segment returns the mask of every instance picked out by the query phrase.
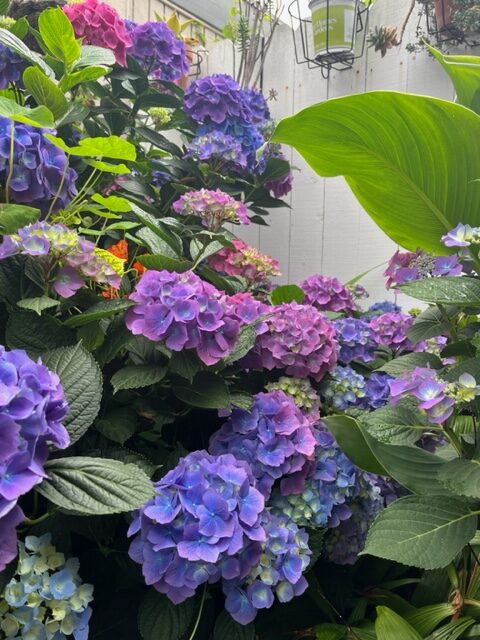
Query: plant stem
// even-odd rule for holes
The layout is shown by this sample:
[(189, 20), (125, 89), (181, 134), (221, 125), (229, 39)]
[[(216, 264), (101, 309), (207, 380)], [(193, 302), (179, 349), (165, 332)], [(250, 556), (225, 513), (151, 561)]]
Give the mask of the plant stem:
[(188, 640), (194, 640), (195, 635), (198, 629), (198, 628), (201, 618), (203, 611), (206, 594), (207, 584), (205, 583), (199, 610), (197, 616), (195, 624), (191, 634)]
[(9, 170), (6, 182), (5, 191), (6, 203), (8, 204), (10, 201), (10, 184), (13, 176), (14, 168), (14, 161), (15, 139), (15, 124), (13, 120), (11, 122), (11, 136), (10, 147), (9, 166)]
[(52, 514), (54, 512), (47, 512), (41, 516), (37, 518), (32, 519), (28, 518), (25, 519), (25, 523), (30, 526), (38, 524), (44, 521), (49, 518)]
[(70, 157), (71, 156), (67, 155), (66, 162), (65, 166), (57, 192), (50, 206), (47, 214), (45, 219), (48, 220), (53, 211), (54, 206), (60, 197), (62, 192), (69, 166)]

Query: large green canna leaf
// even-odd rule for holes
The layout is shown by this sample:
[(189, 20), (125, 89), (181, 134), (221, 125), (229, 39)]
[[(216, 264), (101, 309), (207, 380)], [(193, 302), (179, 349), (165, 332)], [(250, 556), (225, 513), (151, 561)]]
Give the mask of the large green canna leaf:
[(333, 99), (310, 107), (280, 122), (273, 136), (273, 142), (289, 144), (298, 150), (320, 175), (330, 177), (343, 175), (361, 204), (378, 225), (397, 243), (414, 251), (418, 246), (441, 254), (446, 251), (440, 240), (440, 236), (460, 222), (480, 226), (480, 183), (474, 181), (480, 177), (480, 116), (460, 105), (434, 98), (382, 91)]
[(446, 55), (433, 47), (426, 45), (429, 51), (443, 67), (451, 79), (456, 91), (458, 103), (464, 105), (480, 114), (480, 57), (468, 55)]

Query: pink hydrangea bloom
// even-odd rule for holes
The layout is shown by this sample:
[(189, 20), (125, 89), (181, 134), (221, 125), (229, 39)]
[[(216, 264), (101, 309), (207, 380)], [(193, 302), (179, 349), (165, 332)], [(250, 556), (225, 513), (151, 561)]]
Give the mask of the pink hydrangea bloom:
[(357, 310), (351, 291), (337, 279), (333, 277), (329, 277), (318, 274), (309, 277), (299, 284), (305, 293), (305, 302), (314, 306), (321, 311), (343, 312), (350, 313)]
[(209, 263), (212, 268), (217, 271), (229, 275), (238, 275), (243, 277), (253, 284), (260, 283), (271, 277), (281, 275), (280, 266), (277, 260), (240, 240), (232, 241), (233, 247), (228, 247), (218, 252), (209, 259)]
[(126, 67), (126, 59), (127, 51), (132, 45), (132, 40), (126, 28), (124, 21), (116, 10), (108, 4), (97, 0), (84, 0), (84, 2), (68, 4), (64, 7), (64, 11), (74, 27), (75, 33), (78, 38), (82, 38), (84, 44), (103, 47), (113, 51), (118, 64)]
[(397, 352), (419, 350), (419, 345), (415, 346), (407, 337), (407, 331), (412, 325), (414, 320), (413, 316), (401, 313), (394, 313), (388, 312), (372, 319), (370, 323), (370, 328), (373, 333), (373, 337), (377, 345), (388, 347)]
[(202, 219), (202, 224), (212, 231), (216, 231), (222, 226), (224, 222), (231, 222), (245, 224), (251, 224), (246, 205), (220, 190), (221, 189), (214, 190), (201, 189), (201, 190), (188, 192), (181, 196), (173, 205), (173, 209), (180, 215), (195, 215)]

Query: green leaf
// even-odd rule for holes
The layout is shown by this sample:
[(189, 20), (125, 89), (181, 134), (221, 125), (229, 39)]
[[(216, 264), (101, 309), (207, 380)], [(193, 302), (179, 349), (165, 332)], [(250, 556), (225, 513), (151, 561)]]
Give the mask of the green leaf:
[(59, 348), (45, 353), (41, 356), (44, 364), (59, 375), (69, 406), (69, 413), (63, 422), (70, 435), (72, 443), (76, 442), (88, 429), (98, 415), (102, 394), (102, 375), (97, 363), (90, 353), (79, 344), (73, 346)]
[(402, 292), (412, 297), (425, 302), (440, 304), (447, 304), (459, 306), (472, 306), (480, 304), (480, 282), (477, 278), (445, 276), (440, 278), (429, 278), (425, 280), (418, 280), (400, 286)]
[(403, 403), (395, 406), (388, 405), (382, 408), (367, 414), (363, 421), (369, 434), (375, 439), (383, 443), (393, 445), (413, 445), (419, 440), (423, 433), (423, 430), (428, 430), (429, 426), (425, 419), (420, 413), (417, 408), (407, 403)]
[(397, 637), (403, 640), (422, 640), (422, 637), (416, 632), (414, 628), (399, 615), (387, 607), (381, 606), (376, 608), (377, 613), (377, 617), (375, 621), (375, 629), (377, 636), (377, 640), (391, 640)]
[[(415, 343), (448, 333), (451, 325), (446, 320), (441, 310), (437, 307), (432, 307), (427, 309), (415, 318), (413, 325), (407, 330), (407, 337)], [(458, 312), (457, 307), (445, 307), (445, 312), (448, 318), (453, 319)]]
[(157, 255), (146, 255), (138, 257), (138, 261), (144, 266), (149, 269), (164, 270), (180, 273), (190, 270), (193, 266), (191, 262), (187, 260), (181, 260), (163, 255), (155, 254)]
[(60, 88), (65, 92), (80, 84), (94, 81), (108, 74), (110, 70), (108, 67), (102, 66), (94, 66), (85, 68), (79, 71), (68, 74), (63, 77), (59, 84)]
[(106, 137), (86, 138), (80, 139), (78, 146), (70, 147), (61, 139), (50, 134), (45, 135), (52, 143), (61, 148), (68, 154), (81, 157), (105, 157), (113, 159), (135, 161), (136, 157), (136, 150), (133, 144), (124, 139), (114, 135)]
[(69, 104), (69, 108), (65, 115), (56, 122), (57, 128), (69, 124), (78, 122), (82, 122), (86, 119), (90, 112), (89, 108), (83, 104), (79, 102), (74, 102)]
[(246, 325), (241, 330), (236, 344), (234, 349), (228, 357), (224, 361), (226, 365), (232, 364), (247, 355), (254, 346), (257, 339), (257, 331), (253, 325)]
[(144, 211), (132, 203), (132, 209), (137, 217), (144, 225), (161, 239), (169, 245), (177, 257), (182, 255), (182, 244), (180, 238), (172, 234), (164, 228), (160, 221), (150, 214)]
[(199, 372), (193, 379), (191, 386), (176, 385), (172, 388), (174, 393), (180, 400), (189, 405), (197, 407), (215, 409), (228, 407), (230, 403), (230, 397), (227, 385), (224, 379), (210, 372)]
[(73, 25), (64, 12), (60, 7), (46, 9), (40, 14), (38, 20), (38, 28), (45, 45), (51, 55), (64, 63), (66, 68), (71, 68), (80, 57), (81, 53), (81, 47), (75, 36)]
[(86, 164), (95, 168), (101, 171), (122, 175), (130, 174), (132, 172), (124, 163), (114, 164), (103, 161), (89, 160), (83, 160)]
[(105, 339), (105, 333), (100, 325), (100, 321), (95, 323), (83, 326), (78, 328), (76, 333), (77, 341), (82, 343), (86, 350), (90, 352), (94, 351), (102, 345)]
[(117, 196), (110, 196), (106, 197), (102, 195), (97, 193), (97, 194), (92, 195), (91, 199), (95, 202), (101, 205), (110, 211), (120, 213), (125, 213), (131, 211), (131, 205), (129, 201), (125, 198)]
[(138, 618), (138, 625), (140, 634), (143, 640), (180, 640), (185, 634), (193, 620), (196, 607), (195, 598), (190, 598), (179, 604), (174, 604), (164, 595), (159, 593), (151, 588), (143, 600), (140, 606)]
[(10, 204), (0, 204), (0, 226), (2, 234), (13, 234), (20, 228), (36, 222), (39, 218), (41, 214), (41, 210), (24, 205)]
[(112, 50), (97, 46), (91, 45), (83, 45), (81, 48), (81, 55), (76, 65), (78, 67), (86, 67), (105, 66), (110, 67), (115, 64), (115, 56)]
[(373, 523), (368, 535), (365, 549), (361, 555), (368, 554), (401, 563), (425, 569), (435, 569), (447, 566), (473, 537), (476, 530), (477, 514), (471, 511), (468, 505), (463, 501), (443, 496), (411, 496), (396, 501), (384, 510)]
[(431, 633), (445, 618), (453, 616), (455, 612), (455, 609), (453, 605), (449, 603), (440, 603), (438, 604), (428, 605), (411, 612), (407, 612), (404, 617), (409, 624), (423, 637), (424, 637)]
[(127, 345), (135, 338), (125, 325), (122, 317), (113, 320), (108, 327), (106, 336), (104, 342), (98, 349), (95, 354), (97, 360), (101, 367), (102, 367), (112, 361), (121, 350), (127, 347)]
[(49, 349), (53, 349), (60, 346), (67, 346), (73, 344), (74, 337), (70, 330), (62, 325), (58, 320), (48, 315), (39, 316), (35, 313), (27, 311), (13, 311), (10, 314), (6, 329), (6, 342), (10, 349), (24, 349), (32, 358), (36, 358)]
[(299, 286), (295, 285), (283, 285), (278, 287), (273, 290), (270, 296), (271, 301), (273, 305), (280, 305), (284, 303), (289, 303), (294, 301), (300, 304), (304, 301), (305, 297), (305, 293)]
[(135, 304), (131, 301), (126, 299), (115, 299), (113, 300), (101, 301), (80, 314), (68, 318), (64, 323), (65, 326), (73, 328), (79, 327), (101, 319), (111, 317), (129, 308)]
[(216, 620), (215, 623), (213, 635), (213, 640), (255, 640), (255, 628), (253, 622), (246, 625), (237, 623), (226, 611), (222, 611)]
[(164, 378), (168, 368), (155, 365), (147, 365), (138, 365), (128, 366), (120, 370), (113, 375), (111, 379), (111, 383), (114, 390), (114, 394), (123, 389), (133, 389), (142, 388), (156, 384)]
[(458, 458), (447, 462), (438, 473), (438, 478), (445, 486), (449, 490), (459, 495), (471, 498), (480, 499), (480, 462), (476, 460), (470, 460)]
[(315, 636), (316, 640), (343, 640), (345, 636), (347, 630), (345, 626), (341, 625), (326, 623), (315, 626)]
[(478, 634), (474, 634), (470, 637), (470, 634), (464, 635), (464, 633), (467, 629), (472, 628), (475, 623), (475, 619), (467, 617), (462, 617), (447, 624), (431, 634), (427, 640), (456, 640), (459, 638), (464, 638), (471, 637), (477, 640), (478, 640)]
[(416, 367), (429, 367), (435, 369), (439, 369), (443, 367), (442, 362), (438, 356), (430, 353), (410, 353), (399, 357), (398, 357), (388, 362), (379, 368), (377, 371), (382, 371), (396, 377), (400, 377), (405, 373), (413, 371)]
[(419, 246), (428, 251), (446, 253), (440, 240), (441, 236), (461, 222), (475, 226), (480, 226), (480, 209), (478, 205), (479, 185), (473, 182), (480, 174), (480, 117), (463, 106), (435, 98), (384, 91), (377, 91), (333, 99), (310, 107), (280, 122), (271, 141), (293, 145), (320, 175), (332, 177), (343, 175), (362, 206), (374, 220), (395, 242), (413, 251)]
[(43, 105), (49, 109), (53, 114), (56, 120), (61, 119), (67, 112), (69, 108), (69, 104), (62, 91), (55, 82), (50, 79), (37, 67), (28, 67), (23, 74), (23, 81), (27, 90), (39, 105)]
[(8, 13), (10, 2), (10, 0), (0, 0), (0, 15), (6, 16)]
[(87, 515), (102, 515), (132, 511), (139, 508), (154, 495), (154, 488), (148, 476), (135, 464), (125, 464), (116, 460), (102, 458), (70, 457), (51, 460), (44, 465), (48, 478), (35, 488), (42, 495), (54, 504), (63, 509)]
[(52, 68), (45, 62), (41, 56), (27, 47), (21, 39), (8, 30), (0, 28), (0, 43), (1, 43), (10, 49), (14, 51), (21, 57), (41, 68), (47, 76), (53, 79), (55, 78), (55, 74)]
[(192, 382), (194, 377), (202, 368), (202, 363), (196, 354), (196, 353), (191, 350), (184, 350), (177, 352), (172, 352), (172, 356), (169, 363), (169, 373), (182, 377)]
[(174, 250), (170, 246), (148, 227), (143, 227), (136, 232), (136, 237), (140, 239), (146, 246), (149, 251), (154, 254), (161, 254), (165, 256), (175, 258), (176, 254)]
[(60, 302), (47, 296), (41, 296), (36, 298), (25, 298), (18, 301), (17, 306), (24, 309), (28, 310), (33, 311), (40, 316), (43, 310), (57, 306), (61, 303)]
[(122, 445), (136, 432), (137, 415), (135, 410), (129, 407), (123, 407), (113, 410), (105, 415), (102, 419), (97, 421), (95, 426), (98, 431), (107, 438)]
[(155, 147), (172, 155), (178, 157), (183, 157), (182, 149), (158, 132), (146, 127), (139, 127), (134, 131), (145, 140), (151, 143)]
[(44, 106), (39, 106), (33, 109), (21, 106), (14, 101), (7, 98), (0, 97), (0, 116), (8, 118), (14, 122), (18, 122), (39, 128), (43, 128), (52, 129), (54, 126), (54, 120), (52, 112)]
[(427, 49), (437, 60), (443, 67), (454, 85), (457, 96), (457, 101), (461, 104), (479, 113), (480, 113), (480, 57), (467, 55), (446, 55), (428, 44), (426, 44)]
[(133, 106), (132, 111), (135, 116), (139, 110), (147, 110), (152, 107), (158, 107), (171, 108), (175, 109), (181, 107), (181, 101), (177, 97), (165, 92), (154, 91), (152, 89), (149, 93), (145, 93), (138, 97)]

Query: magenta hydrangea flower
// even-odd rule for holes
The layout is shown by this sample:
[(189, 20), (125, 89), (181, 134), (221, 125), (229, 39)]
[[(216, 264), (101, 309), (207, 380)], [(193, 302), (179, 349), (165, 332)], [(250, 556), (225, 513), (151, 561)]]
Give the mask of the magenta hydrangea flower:
[(147, 22), (142, 24), (134, 24), (131, 28), (127, 28), (132, 40), (132, 45), (128, 53), (134, 57), (147, 72), (155, 78), (161, 80), (176, 81), (189, 72), (189, 62), (185, 42), (177, 37), (171, 28), (165, 22)]
[(127, 64), (126, 58), (128, 49), (132, 46), (132, 40), (128, 32), (124, 21), (116, 10), (107, 3), (96, 0), (86, 0), (65, 5), (63, 9), (73, 26), (77, 38), (81, 38), (84, 44), (100, 46), (109, 49), (114, 52), (117, 63), (123, 66)]
[(226, 74), (215, 74), (193, 81), (186, 90), (184, 98), (184, 108), (187, 114), (197, 122), (206, 124), (213, 123), (217, 125), (224, 123), (227, 119), (236, 118), (248, 124), (253, 123), (254, 117), (250, 104), (249, 96), (245, 94), (238, 83), (230, 76)]
[(417, 347), (407, 338), (407, 331), (412, 325), (414, 320), (413, 316), (401, 313), (391, 312), (387, 312), (373, 318), (370, 322), (370, 327), (373, 333), (374, 339), (377, 345), (389, 347), (394, 351), (398, 353), (404, 351), (414, 351)]
[(334, 369), (337, 361), (337, 352), (336, 333), (333, 325), (325, 316), (312, 306), (292, 302), (271, 308), (271, 315), (265, 319), (267, 331), (258, 336), (257, 341), (253, 349), (244, 360), (244, 365), (251, 368), (282, 369), (289, 375), (301, 378), (310, 377), (319, 382), (330, 371)]
[[(229, 419), (210, 439), (209, 451), (215, 455), (228, 453), (248, 463), (257, 481), (257, 487), (267, 499), (270, 495), (275, 482), (300, 471), (314, 457), (316, 441), (313, 429), (291, 397), (279, 389), (265, 393), (260, 393), (255, 396), (255, 402), (250, 411), (238, 408), (234, 408)], [(301, 482), (298, 491), (302, 490)]]
[(457, 276), (461, 274), (463, 268), (456, 255), (436, 257), (417, 248), (417, 252), (401, 252), (398, 250), (392, 257), (384, 274), (388, 278), (386, 284), (387, 288), (394, 288), (405, 283), (433, 276)]
[(313, 306), (322, 311), (343, 312), (349, 314), (358, 309), (353, 299), (351, 291), (336, 278), (324, 276), (314, 274), (299, 284), (305, 293), (305, 302)]
[(217, 272), (229, 275), (237, 275), (246, 279), (250, 285), (260, 284), (266, 282), (269, 278), (281, 275), (280, 266), (277, 260), (270, 256), (261, 252), (257, 249), (241, 240), (237, 239), (232, 241), (233, 247), (227, 247), (221, 250), (209, 258), (209, 265)]
[(247, 464), (230, 455), (213, 456), (204, 451), (196, 451), (181, 459), (175, 468), (164, 476), (156, 485), (156, 495), (137, 512), (128, 535), (139, 534), (130, 545), (130, 557), (141, 565), (145, 581), (177, 604), (192, 596), (200, 585), (206, 582), (213, 583), (222, 579), (243, 581), (259, 562), (267, 536), (262, 517), (264, 513), (264, 497), (255, 487), (255, 480)]
[(174, 202), (173, 208), (178, 215), (193, 215), (200, 218), (203, 225), (212, 231), (218, 231), (225, 222), (230, 222), (244, 224), (250, 224), (247, 207), (244, 203), (237, 200), (219, 189), (213, 190), (202, 189), (198, 191), (191, 191), (187, 192)]
[(68, 412), (68, 406), (59, 377), (44, 366), (41, 361), (35, 362), (22, 350), (7, 351), (0, 345), (0, 571), (4, 569), (6, 564), (17, 554), (14, 548), (15, 528), (24, 517), (17, 505), (17, 500), (45, 478), (43, 466), (47, 459), (50, 445), (63, 449), (70, 445), (70, 437), (62, 423)]
[(235, 347), (242, 322), (232, 312), (228, 297), (190, 271), (181, 274), (163, 271), (148, 270), (142, 277), (130, 299), (137, 303), (127, 312), (126, 321), (127, 325), (134, 335), (143, 335), (154, 342), (163, 341), (170, 350), (195, 349), (201, 360), (208, 365), (212, 365), (227, 357)]

